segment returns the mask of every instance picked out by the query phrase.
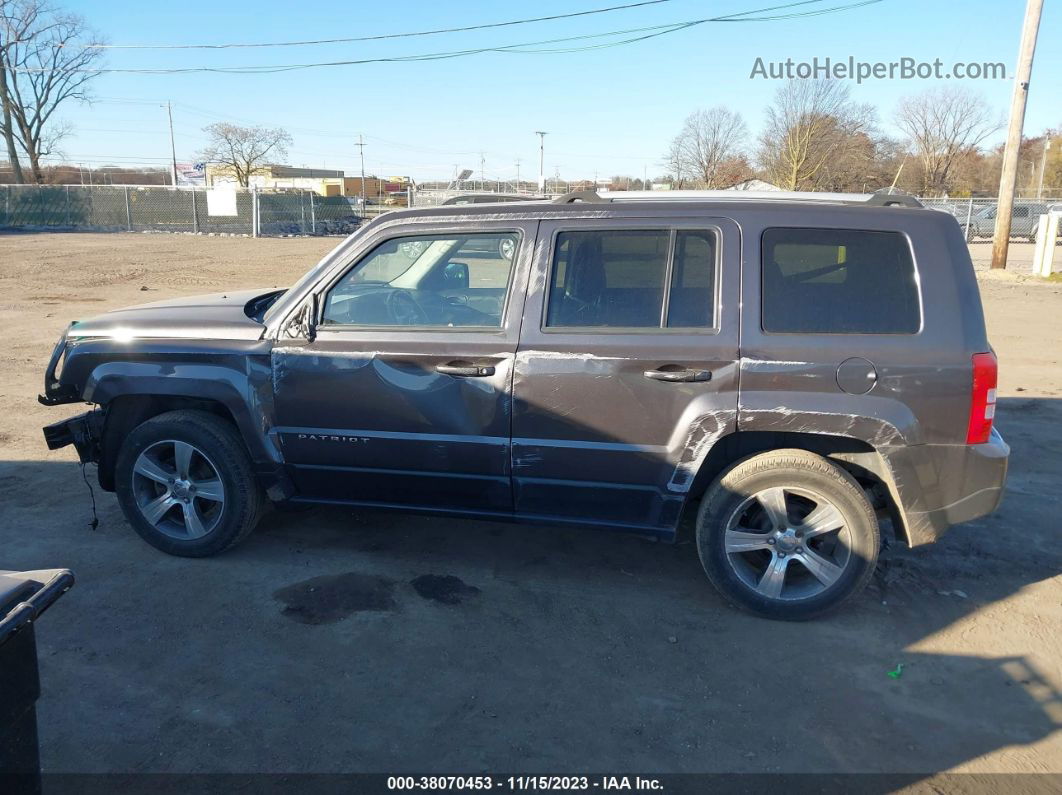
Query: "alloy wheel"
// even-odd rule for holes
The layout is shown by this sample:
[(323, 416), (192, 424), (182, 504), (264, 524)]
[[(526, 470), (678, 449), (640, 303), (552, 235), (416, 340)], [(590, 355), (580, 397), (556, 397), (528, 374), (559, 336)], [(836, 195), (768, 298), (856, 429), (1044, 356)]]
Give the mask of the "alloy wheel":
[(162, 440), (143, 450), (137, 458), (132, 471), (132, 488), (138, 509), (146, 521), (165, 535), (182, 540), (191, 540), (203, 537), (213, 530), (222, 516), (225, 499), (225, 489), (216, 466), (203, 452), (190, 443), (176, 440)]
[(724, 533), (726, 559), (736, 575), (751, 589), (767, 598), (786, 601), (814, 597), (835, 584), (841, 577), (852, 558), (852, 541), (851, 532), (841, 512), (824, 496), (806, 488), (771, 487), (757, 492), (742, 502), (729, 518)]

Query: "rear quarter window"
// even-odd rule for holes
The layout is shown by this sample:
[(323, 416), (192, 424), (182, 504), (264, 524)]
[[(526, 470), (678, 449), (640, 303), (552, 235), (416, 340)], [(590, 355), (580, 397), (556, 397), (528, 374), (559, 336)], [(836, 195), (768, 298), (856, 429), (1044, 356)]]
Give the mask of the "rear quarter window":
[(761, 323), (765, 331), (778, 333), (915, 334), (921, 327), (921, 313), (917, 277), (907, 238), (899, 232), (837, 229), (789, 228), (769, 228), (764, 231), (761, 241), (762, 307)]

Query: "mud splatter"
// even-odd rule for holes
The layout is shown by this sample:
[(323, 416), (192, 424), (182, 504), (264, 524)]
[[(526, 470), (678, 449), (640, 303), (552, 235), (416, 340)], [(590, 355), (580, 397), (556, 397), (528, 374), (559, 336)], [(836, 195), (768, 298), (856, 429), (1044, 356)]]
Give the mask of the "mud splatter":
[(480, 593), (480, 589), (465, 583), (458, 577), (450, 575), (421, 575), (411, 581), (411, 585), (422, 598), (439, 602), (443, 604), (452, 605), (461, 603), (466, 598), (475, 596)]
[(395, 582), (385, 578), (354, 573), (316, 577), (277, 590), (273, 597), (286, 604), (281, 614), (300, 623), (314, 625), (335, 623), (356, 612), (367, 611), (386, 611), (395, 609), (395, 602), (393, 593)]

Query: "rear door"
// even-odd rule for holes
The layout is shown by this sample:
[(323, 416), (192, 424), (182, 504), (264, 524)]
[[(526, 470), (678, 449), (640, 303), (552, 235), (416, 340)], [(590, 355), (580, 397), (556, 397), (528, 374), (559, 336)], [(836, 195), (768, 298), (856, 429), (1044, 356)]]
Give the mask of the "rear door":
[(698, 466), (716, 439), (735, 428), (737, 400), (739, 234), (736, 224), (724, 218), (689, 219), (681, 222), (625, 219), (571, 219), (541, 224), (515, 367), (512, 456), (515, 512), (524, 517), (620, 525), (666, 534), (672, 532)]

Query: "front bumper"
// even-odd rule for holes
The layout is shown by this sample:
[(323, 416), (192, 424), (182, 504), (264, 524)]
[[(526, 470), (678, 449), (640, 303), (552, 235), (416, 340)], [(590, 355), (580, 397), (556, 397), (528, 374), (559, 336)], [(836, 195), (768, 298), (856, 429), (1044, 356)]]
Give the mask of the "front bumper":
[(94, 463), (99, 461), (100, 453), (100, 441), (106, 412), (100, 408), (90, 411), (44, 427), (43, 432), (49, 449), (54, 450), (73, 444), (77, 450), (81, 463)]

